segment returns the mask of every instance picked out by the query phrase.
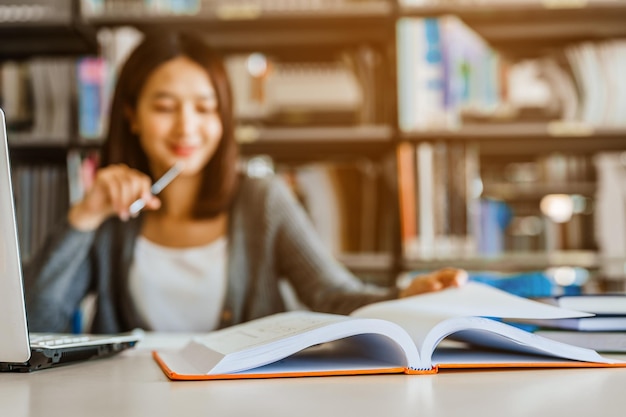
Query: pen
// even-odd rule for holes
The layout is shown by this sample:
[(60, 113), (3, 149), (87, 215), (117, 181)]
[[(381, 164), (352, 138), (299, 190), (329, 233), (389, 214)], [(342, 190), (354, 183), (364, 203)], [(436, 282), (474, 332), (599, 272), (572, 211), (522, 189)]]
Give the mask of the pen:
[[(158, 195), (169, 183), (179, 175), (185, 165), (180, 161), (175, 164), (162, 176), (151, 186), (151, 191), (152, 195)], [(134, 216), (139, 213), (140, 210), (144, 208), (145, 204), (144, 200), (140, 198), (135, 201), (130, 205), (129, 210), (129, 215)]]

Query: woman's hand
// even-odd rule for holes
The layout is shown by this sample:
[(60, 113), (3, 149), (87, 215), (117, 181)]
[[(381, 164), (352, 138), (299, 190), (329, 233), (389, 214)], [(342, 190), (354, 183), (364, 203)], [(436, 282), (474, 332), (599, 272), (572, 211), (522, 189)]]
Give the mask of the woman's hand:
[(440, 290), (451, 287), (459, 287), (466, 283), (468, 279), (468, 275), (467, 272), (461, 269), (449, 268), (444, 268), (425, 275), (421, 275), (414, 278), (408, 287), (400, 291), (399, 298), (401, 298)]
[(140, 198), (145, 199), (145, 209), (158, 209), (161, 203), (159, 199), (151, 194), (151, 180), (149, 176), (123, 164), (116, 164), (98, 170), (92, 187), (86, 191), (84, 198), (70, 209), (68, 216), (69, 223), (77, 229), (84, 231), (95, 230), (110, 216), (117, 215), (121, 220), (126, 220), (130, 217), (129, 208), (134, 201)]

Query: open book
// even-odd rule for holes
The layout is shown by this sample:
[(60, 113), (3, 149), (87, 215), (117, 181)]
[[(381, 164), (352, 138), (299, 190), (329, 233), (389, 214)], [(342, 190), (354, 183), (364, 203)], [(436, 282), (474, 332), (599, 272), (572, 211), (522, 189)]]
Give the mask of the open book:
[[(396, 300), (375, 303), (357, 310), (348, 316), (302, 311), (281, 313), (213, 332), (194, 339), (180, 350), (154, 352), (153, 356), (169, 378), (186, 380), (368, 374), (391, 373), (434, 373), (441, 369), (511, 367), (591, 367), (626, 366), (626, 362), (602, 357), (595, 351), (562, 343), (535, 335), (491, 318), (538, 319), (557, 319), (590, 315), (521, 298), (481, 284), (471, 283), (462, 287)], [(456, 342), (443, 341), (452, 336)]]

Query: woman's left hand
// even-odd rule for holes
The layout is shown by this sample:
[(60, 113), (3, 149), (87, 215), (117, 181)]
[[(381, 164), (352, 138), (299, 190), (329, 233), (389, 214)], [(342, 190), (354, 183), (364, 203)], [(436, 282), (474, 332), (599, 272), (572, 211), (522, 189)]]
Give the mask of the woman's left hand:
[(415, 277), (407, 288), (401, 290), (399, 294), (399, 298), (442, 290), (451, 287), (459, 287), (465, 284), (468, 279), (468, 275), (465, 270), (452, 268), (444, 268), (428, 274)]

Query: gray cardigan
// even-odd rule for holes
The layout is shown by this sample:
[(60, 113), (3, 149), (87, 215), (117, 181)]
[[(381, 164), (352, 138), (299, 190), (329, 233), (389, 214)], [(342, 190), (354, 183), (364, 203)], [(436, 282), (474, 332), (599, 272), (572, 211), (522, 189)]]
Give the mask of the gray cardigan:
[[(334, 260), (318, 238), (305, 213), (284, 183), (276, 178), (255, 179), (243, 178), (229, 214), (228, 243), (228, 289), (223, 307), (220, 328), (283, 311), (285, 307), (279, 291), (279, 278), (285, 278), (289, 281), (301, 301), (313, 310), (346, 314), (363, 305), (396, 297), (396, 290), (367, 287)], [(95, 315), (91, 331), (95, 333), (115, 333), (138, 328), (149, 329), (137, 313), (128, 289), (128, 272), (133, 259), (135, 242), (141, 228), (141, 216), (126, 222), (111, 217), (94, 232), (82, 232), (74, 229), (65, 221), (51, 234), (43, 248), (25, 269), (25, 286), (28, 320), (31, 332), (69, 331), (73, 314), (87, 293), (96, 292), (97, 298)]]

